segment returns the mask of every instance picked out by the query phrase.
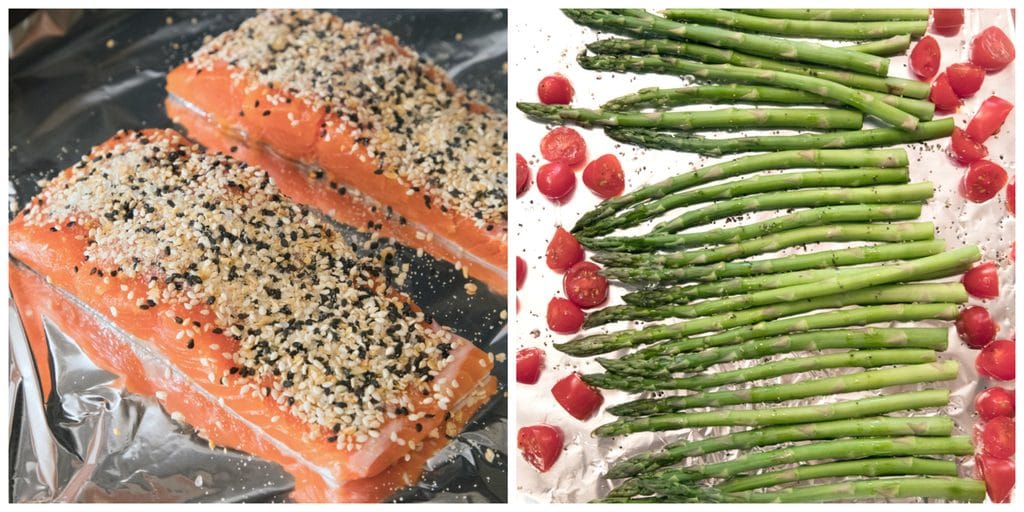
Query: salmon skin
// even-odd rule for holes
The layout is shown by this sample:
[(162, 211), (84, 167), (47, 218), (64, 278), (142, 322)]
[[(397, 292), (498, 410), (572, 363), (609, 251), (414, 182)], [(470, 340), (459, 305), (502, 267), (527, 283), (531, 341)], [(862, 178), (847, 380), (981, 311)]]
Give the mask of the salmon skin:
[[(168, 113), (204, 144), (217, 145), (200, 125), (211, 124), (224, 135), (267, 150), (296, 164), (291, 171), (333, 194), (359, 192), (382, 207), (384, 216), (417, 226), (417, 239), (433, 239), (425, 248), (435, 256), (466, 267), (471, 274), (504, 292), (507, 270), (507, 119), (459, 88), (438, 68), (399, 43), (390, 32), (314, 11), (271, 10), (244, 21), (239, 28), (213, 38), (167, 76)], [(318, 206), (310, 194), (297, 193), (291, 197), (302, 204)], [(403, 244), (424, 246), (415, 239), (401, 238)]]
[(432, 323), (393, 285), (404, 280), (404, 272), (393, 260), (393, 247), (378, 247), (375, 256), (360, 255), (323, 219), (283, 196), (265, 172), (221, 154), (205, 153), (172, 129), (121, 132), (53, 180), (10, 222), (10, 253), (55, 288), (75, 298), (123, 334), (145, 342), (147, 350), (173, 370), (174, 380), (151, 374), (94, 323), (64, 307), (50, 308), (83, 334), (98, 362), (169, 404), (213, 442), (280, 462), (297, 476), (296, 498), (315, 500), (363, 499), (372, 494), (348, 492), (370, 481), (380, 489), (419, 472), (414, 463), (448, 442), (453, 416), (462, 422), (494, 392), (491, 356), (469, 342)]

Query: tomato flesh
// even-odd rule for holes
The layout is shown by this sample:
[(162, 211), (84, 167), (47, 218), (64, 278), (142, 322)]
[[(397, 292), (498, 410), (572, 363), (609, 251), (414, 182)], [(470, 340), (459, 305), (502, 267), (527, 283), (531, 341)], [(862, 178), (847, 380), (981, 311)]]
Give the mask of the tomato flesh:
[(1013, 456), (1015, 452), (1015, 422), (1013, 418), (1003, 416), (994, 418), (984, 424), (982, 437), (983, 441), (982, 447), (985, 454), (996, 458), (1007, 459)]
[(619, 161), (615, 155), (606, 154), (590, 162), (583, 171), (582, 180), (587, 187), (598, 196), (605, 199), (620, 195), (625, 187), (623, 170)]
[(932, 9), (932, 27), (933, 31), (941, 35), (950, 36), (957, 34), (964, 22), (964, 14), (963, 9)]
[(585, 309), (594, 307), (603, 303), (607, 298), (609, 286), (606, 278), (599, 273), (600, 267), (592, 262), (582, 261), (572, 266), (566, 273), (563, 279), (563, 288), (568, 298), (579, 307)]
[(603, 402), (603, 397), (599, 391), (582, 380), (578, 373), (574, 373), (558, 381), (551, 389), (552, 394), (557, 402), (571, 415), (580, 420), (586, 420), (598, 409)]
[(1015, 379), (1015, 343), (1010, 340), (996, 340), (991, 343), (981, 350), (976, 359), (975, 364), (977, 369), (980, 374), (999, 380), (1006, 381)]
[(988, 496), (995, 503), (1008, 503), (1015, 481), (1015, 463), (1011, 460), (1000, 459), (984, 455), (976, 456), (976, 465), (978, 470), (985, 482)]
[(962, 103), (961, 99), (953, 90), (946, 73), (940, 73), (936, 78), (932, 85), (929, 100), (935, 104), (937, 110), (943, 112), (951, 113), (956, 111)]
[(967, 308), (960, 313), (955, 323), (956, 329), (959, 336), (969, 347), (976, 349), (982, 348), (995, 339), (998, 329), (998, 325), (991, 318), (987, 309), (980, 306), (973, 306)]
[(525, 282), (527, 271), (527, 266), (525, 260), (518, 256), (516, 258), (516, 276), (517, 290), (520, 290)]
[(583, 248), (573, 235), (561, 227), (557, 227), (555, 233), (546, 250), (546, 262), (548, 267), (558, 272), (562, 272), (568, 269), (577, 263), (583, 260), (584, 256)]
[(544, 352), (539, 348), (531, 347), (518, 350), (516, 356), (516, 379), (518, 383), (533, 384), (537, 382), (541, 373), (541, 369), (544, 359)]
[(961, 193), (968, 201), (979, 203), (992, 199), (1008, 181), (1008, 174), (1002, 167), (988, 160), (979, 160), (972, 163), (962, 178), (960, 188)]
[(556, 104), (568, 105), (572, 101), (574, 94), (574, 90), (569, 80), (561, 74), (555, 74), (544, 77), (538, 84), (538, 96), (541, 103), (549, 105)]
[(985, 390), (978, 394), (975, 399), (975, 408), (982, 420), (988, 421), (998, 417), (1014, 417), (1015, 413), (1015, 391), (1000, 387), (993, 387)]
[(555, 297), (551, 299), (548, 305), (546, 317), (548, 327), (554, 332), (562, 334), (571, 334), (579, 331), (583, 324), (584, 320), (584, 314), (580, 308), (567, 299)]
[(972, 296), (984, 299), (991, 299), (999, 296), (999, 284), (997, 267), (994, 262), (986, 262), (972, 268), (965, 273), (962, 280), (966, 290)]
[(954, 91), (959, 97), (964, 98), (971, 96), (979, 90), (983, 83), (985, 75), (985, 70), (978, 66), (968, 63), (956, 63), (947, 68), (946, 73), (951, 86)]
[(985, 29), (974, 38), (971, 43), (971, 63), (979, 66), (990, 72), (996, 72), (1001, 70), (1015, 59), (1015, 48), (1009, 37), (998, 27), (993, 26)]
[(564, 443), (562, 430), (557, 427), (551, 425), (542, 424), (519, 428), (517, 435), (517, 445), (525, 460), (541, 472), (545, 472), (553, 466), (561, 454)]
[(921, 80), (929, 80), (934, 77), (939, 68), (941, 58), (941, 54), (939, 46), (935, 39), (930, 36), (924, 36), (915, 45), (910, 54), (910, 68)]
[(522, 155), (517, 153), (516, 156), (516, 183), (517, 197), (523, 194), (528, 189), (531, 171), (526, 160)]
[(1015, 181), (1008, 183), (1006, 189), (1006, 193), (1007, 209), (1011, 214), (1015, 215)]
[(1013, 104), (996, 96), (991, 96), (983, 102), (979, 110), (968, 124), (966, 132), (975, 142), (982, 143), (989, 137), (997, 132), (1003, 125), (1009, 113), (1013, 108)]
[(586, 158), (586, 143), (580, 134), (572, 128), (561, 126), (555, 128), (543, 137), (540, 147), (542, 157), (551, 162), (560, 162), (572, 167), (576, 166), (584, 162)]
[(575, 188), (576, 182), (576, 177), (572, 170), (565, 164), (561, 162), (550, 162), (541, 166), (537, 174), (537, 186), (539, 191), (545, 196), (554, 201), (562, 200), (571, 194)]
[(955, 160), (961, 164), (966, 165), (985, 158), (988, 154), (988, 150), (984, 145), (977, 142), (970, 138), (966, 132), (955, 126), (951, 138), (951, 144), (950, 148)]

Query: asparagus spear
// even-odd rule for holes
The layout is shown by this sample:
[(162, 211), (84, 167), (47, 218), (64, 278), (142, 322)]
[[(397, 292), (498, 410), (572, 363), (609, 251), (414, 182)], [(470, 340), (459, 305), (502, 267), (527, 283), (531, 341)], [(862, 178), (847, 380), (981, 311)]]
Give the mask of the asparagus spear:
[(872, 115), (893, 126), (906, 130), (914, 130), (918, 124), (918, 118), (886, 103), (866, 92), (839, 83), (810, 76), (778, 71), (772, 71), (725, 64), (708, 64), (671, 57), (588, 55), (582, 53), (576, 57), (578, 62), (584, 69), (615, 72), (651, 73), (686, 76), (691, 75), (700, 80), (709, 80), (769, 85), (797, 89), (835, 100), (862, 112), (866, 115)]
[[(966, 292), (961, 284), (917, 284), (886, 286), (762, 307), (682, 321), (677, 323), (653, 325), (641, 329), (621, 331), (580, 337), (554, 346), (558, 350), (573, 356), (590, 356), (673, 338), (678, 338), (700, 333), (758, 324), (722, 337), (732, 343), (793, 331), (794, 327), (808, 326), (798, 330), (825, 328), (831, 325), (811, 325), (816, 321), (823, 324), (827, 321), (836, 323), (868, 316), (872, 313), (885, 314), (920, 314), (923, 309), (935, 314), (934, 318), (956, 316), (956, 307), (952, 304), (899, 304), (906, 302), (939, 302), (958, 303), (966, 301)], [(817, 318), (828, 313), (768, 322), (772, 319), (818, 309), (864, 303), (875, 304), (891, 304), (887, 309), (862, 308), (835, 312), (839, 317)], [(697, 345), (687, 351), (705, 348), (712, 345)], [(696, 343), (693, 338), (687, 340), (685, 346)], [(842, 325), (856, 325), (851, 322)], [(695, 338), (706, 342), (705, 338)]]
[(608, 233), (617, 228), (633, 226), (671, 210), (685, 206), (720, 199), (729, 199), (753, 194), (802, 188), (811, 188), (835, 186), (840, 187), (861, 187), (870, 185), (903, 184), (909, 182), (909, 170), (905, 168), (858, 168), (854, 169), (835, 169), (753, 176), (748, 179), (735, 181), (675, 192), (637, 206), (617, 216), (604, 218), (579, 231), (576, 238), (581, 238)]
[(698, 232), (675, 234), (651, 234), (632, 237), (579, 238), (580, 242), (589, 249), (595, 250), (619, 252), (643, 252), (718, 244), (736, 243), (741, 241), (795, 228), (843, 223), (891, 221), (916, 219), (920, 214), (921, 204), (855, 204), (812, 208), (750, 224), (726, 228), (712, 229)]
[(879, 39), (897, 35), (906, 34), (916, 37), (923, 35), (928, 28), (928, 20), (839, 22), (820, 20), (805, 20), (761, 17), (741, 12), (735, 12), (717, 9), (686, 9), (665, 9), (661, 14), (671, 20), (693, 23), (721, 26), (741, 31), (789, 37), (852, 40), (862, 40)]
[(742, 50), (754, 54), (816, 64), (879, 76), (887, 76), (889, 60), (853, 51), (834, 48), (819, 44), (744, 33), (715, 27), (678, 23), (640, 9), (603, 10), (599, 9), (563, 9), (565, 14), (576, 23), (596, 29), (633, 36), (654, 36), (672, 39), (696, 41), (715, 46)]
[(615, 267), (646, 266), (657, 266), (671, 268), (694, 264), (705, 264), (731, 260), (769, 252), (774, 252), (783, 248), (819, 242), (876, 241), (885, 241), (894, 242), (932, 239), (934, 235), (934, 226), (930, 221), (909, 223), (879, 224), (840, 224), (800, 228), (746, 240), (737, 243), (710, 248), (662, 254), (638, 254), (603, 252), (595, 253), (593, 258), (596, 262)]
[[(736, 345), (714, 346), (697, 352), (680, 354), (672, 359), (676, 371), (701, 371), (714, 364), (769, 356), (781, 353), (830, 349), (878, 349), (915, 348), (942, 351), (946, 349), (948, 329), (944, 328), (885, 329), (875, 328), (864, 328), (803, 332), (766, 338), (753, 339)], [(644, 374), (629, 377), (632, 385), (646, 389), (653, 389), (665, 378), (649, 378)], [(616, 367), (614, 363), (629, 363), (627, 359), (612, 359), (597, 358), (599, 363), (610, 366), (613, 371)]]
[[(880, 417), (845, 419), (794, 425), (771, 426), (692, 441), (687, 439), (670, 443), (656, 451), (646, 452), (616, 462), (608, 470), (605, 478), (614, 479), (631, 477), (677, 463), (688, 457), (694, 457), (729, 450), (748, 450), (752, 448), (799, 441), (828, 439), (897, 436), (949, 436), (952, 432), (954, 424), (951, 418), (944, 416), (916, 417)], [(932, 402), (932, 406), (941, 406), (941, 403)]]
[(647, 129), (621, 128), (606, 128), (606, 134), (617, 141), (653, 149), (660, 149), (696, 153), (709, 156), (718, 156), (734, 153), (802, 149), (875, 147), (932, 140), (949, 136), (953, 129), (952, 117), (939, 120), (920, 123), (917, 129), (909, 131), (892, 128), (878, 128), (863, 130), (843, 131), (815, 134), (805, 133), (794, 135), (763, 135), (723, 138), (707, 138), (690, 134), (669, 134)]
[(665, 431), (714, 426), (755, 426), (788, 425), (873, 416), (901, 410), (913, 410), (934, 407), (946, 407), (949, 399), (949, 391), (937, 389), (886, 395), (856, 400), (848, 400), (819, 405), (749, 409), (721, 409), (705, 412), (673, 413), (636, 418), (622, 418), (598, 427), (593, 434), (600, 437), (609, 437), (645, 431)]
[(773, 9), (733, 9), (734, 11), (762, 17), (802, 20), (837, 21), (851, 21), (855, 22), (868, 21), (929, 21), (930, 9), (861, 9), (857, 8), (849, 9), (795, 9), (775, 8)]
[[(922, 114), (930, 118), (935, 106), (927, 107), (931, 102), (921, 100), (928, 97), (931, 88), (927, 83), (896, 77), (881, 77), (856, 73), (825, 67), (782, 61), (694, 43), (661, 39), (626, 39), (614, 38), (599, 40), (589, 44), (585, 47), (595, 54), (614, 55), (656, 55), (688, 58), (708, 64), (728, 64), (750, 68), (764, 69), (814, 77), (843, 84), (851, 88), (866, 91), (872, 91), (872, 95), (886, 103), (911, 113), (923, 119)], [(821, 97), (816, 95), (818, 99), (808, 104), (816, 104), (823, 101)], [(907, 95), (906, 101), (898, 100)]]
[(611, 278), (624, 282), (658, 284), (677, 283), (691, 281), (712, 281), (730, 277), (749, 276), (853, 265), (899, 259), (911, 259), (939, 252), (944, 248), (944, 240), (930, 240), (929, 241), (883, 244), (807, 253), (753, 261), (731, 262), (724, 262), (708, 265), (669, 269), (655, 268), (604, 268), (601, 273)]
[(704, 374), (672, 379), (656, 378), (647, 378), (607, 373), (582, 375), (582, 380), (593, 386), (606, 389), (617, 389), (632, 392), (667, 390), (696, 390), (724, 385), (755, 381), (785, 375), (825, 369), (855, 367), (866, 368), (890, 365), (927, 363), (936, 361), (935, 351), (930, 350), (908, 349), (865, 350), (816, 355), (800, 358), (790, 358), (746, 368), (729, 371)]
[(937, 362), (863, 371), (856, 373), (770, 386), (757, 386), (736, 390), (703, 392), (687, 395), (653, 399), (640, 399), (609, 407), (608, 412), (617, 416), (645, 416), (701, 407), (717, 407), (750, 403), (779, 402), (826, 395), (879, 389), (893, 386), (937, 382), (956, 379), (960, 363), (950, 360)]
[(631, 94), (615, 98), (602, 105), (601, 109), (609, 111), (624, 111), (647, 108), (665, 109), (673, 107), (700, 104), (722, 104), (737, 103), (798, 105), (817, 104), (828, 100), (808, 92), (764, 86), (735, 84), (725, 85), (702, 85), (678, 88), (645, 88)]
[(792, 503), (831, 502), (864, 498), (934, 498), (950, 501), (980, 503), (985, 500), (986, 487), (982, 480), (959, 478), (929, 477), (930, 478), (894, 478), (855, 480), (834, 484), (801, 486), (784, 489), (773, 492), (756, 492), (750, 491), (725, 495), (723, 501), (738, 503)]
[(614, 112), (526, 102), (517, 102), (516, 106), (522, 112), (539, 121), (558, 124), (573, 123), (583, 127), (603, 127), (607, 126), (638, 127), (681, 130), (709, 130), (759, 128), (784, 128), (813, 130), (858, 129), (862, 126), (863, 116), (858, 112), (840, 109), (812, 108), (732, 108), (704, 111), (636, 112)]
[(903, 54), (909, 48), (912, 38), (908, 35), (899, 35), (886, 39), (842, 47), (846, 49), (879, 56), (886, 57)]
[(599, 220), (612, 215), (626, 208), (648, 200), (660, 198), (697, 185), (727, 178), (766, 170), (800, 168), (855, 167), (881, 167), (885, 168), (906, 167), (909, 162), (906, 151), (902, 149), (880, 150), (831, 150), (787, 151), (744, 157), (687, 172), (641, 188), (627, 194), (604, 201), (598, 207), (581, 217), (573, 229), (574, 233)]
[(958, 476), (956, 462), (926, 458), (908, 457), (894, 457), (892, 458), (876, 458), (820, 464), (802, 465), (795, 468), (732, 479), (716, 487), (716, 491), (728, 493), (771, 487), (786, 483), (824, 478), (855, 476), (867, 476), (871, 477), (907, 475)]

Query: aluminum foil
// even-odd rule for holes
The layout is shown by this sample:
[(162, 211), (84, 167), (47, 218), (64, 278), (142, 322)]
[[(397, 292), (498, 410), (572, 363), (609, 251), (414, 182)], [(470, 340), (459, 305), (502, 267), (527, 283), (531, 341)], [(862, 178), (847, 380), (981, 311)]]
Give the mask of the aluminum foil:
[[(668, 442), (684, 439), (699, 439), (729, 433), (729, 428), (700, 428), (664, 433), (643, 433), (613, 438), (594, 438), (589, 433), (595, 428), (616, 418), (602, 409), (586, 421), (576, 420), (555, 403), (549, 389), (569, 372), (596, 373), (603, 369), (590, 358), (570, 358), (551, 347), (572, 337), (551, 333), (544, 322), (547, 302), (551, 296), (562, 296), (562, 276), (546, 268), (544, 250), (557, 225), (570, 226), (583, 214), (600, 201), (579, 182), (572, 198), (559, 205), (545, 199), (534, 186), (511, 205), (516, 254), (528, 262), (527, 280), (519, 295), (521, 305), (516, 317), (517, 347), (544, 348), (547, 361), (537, 384), (516, 386), (517, 426), (546, 423), (560, 427), (565, 435), (565, 450), (551, 470), (541, 474), (521, 457), (517, 457), (516, 487), (525, 500), (541, 502), (585, 502), (605, 495), (614, 483), (602, 477), (612, 462), (637, 453), (655, 451)], [(1014, 218), (1007, 213), (1004, 193), (983, 204), (966, 203), (957, 191), (963, 169), (946, 156), (947, 139), (931, 143), (907, 145), (912, 181), (932, 181), (936, 186), (935, 197), (926, 204), (920, 220), (934, 220), (938, 237), (946, 240), (948, 249), (976, 243), (983, 251), (983, 261), (995, 261), (999, 264), (1000, 298), (988, 301), (971, 299), (971, 304), (984, 304), (1000, 326), (999, 338), (1011, 338), (1014, 333), (1014, 266), (1010, 258), (1015, 226)], [(607, 73), (584, 70), (574, 60), (586, 43), (608, 36), (576, 25), (556, 10), (532, 12), (528, 20), (513, 19), (512, 29), (518, 42), (510, 58), (511, 87), (516, 101), (536, 101), (536, 84), (543, 76), (558, 72), (570, 78), (576, 92), (573, 104), (590, 107), (646, 87), (681, 87), (685, 81), (669, 76)], [(625, 171), (627, 191), (685, 171), (743, 155), (712, 158), (668, 151), (645, 150), (613, 141), (598, 130), (579, 129), (588, 146), (588, 159), (610, 152), (618, 156)], [(1014, 382), (998, 382), (979, 376), (973, 363), (978, 351), (967, 348), (950, 328), (949, 350), (939, 356), (961, 362), (959, 377), (954, 381), (919, 387), (951, 389), (951, 405), (942, 411), (920, 411), (913, 414), (948, 414), (954, 418), (958, 433), (970, 434), (977, 422), (972, 403), (977, 392), (993, 385), (1014, 388)], [(992, 24), (1012, 35), (1014, 27), (1010, 10), (968, 10), (962, 31), (955, 37), (934, 36), (941, 46), (943, 68), (951, 63), (968, 61), (971, 37)], [(962, 129), (984, 100), (994, 94), (1014, 103), (1015, 63), (986, 79), (981, 90), (966, 101), (954, 118)], [(510, 118), (512, 149), (525, 155), (535, 171), (542, 161), (537, 145), (548, 128), (514, 111)], [(1001, 132), (986, 141), (990, 158), (1015, 175), (1014, 111)], [(759, 385), (778, 384), (842, 373), (844, 369), (806, 373), (759, 381)], [(889, 75), (911, 78), (905, 55), (893, 58)], [(605, 406), (621, 403), (637, 397), (623, 392), (604, 390)], [(788, 357), (784, 355), (716, 366), (724, 371)], [(639, 327), (637, 323), (621, 322), (585, 332), (595, 333)], [(973, 457), (959, 458), (962, 476), (974, 476)], [(703, 457), (704, 461), (721, 461), (736, 457), (740, 451), (726, 451)], [(622, 304), (623, 287), (613, 285), (608, 304)], [(830, 397), (786, 402), (786, 405), (807, 405), (836, 400)], [(743, 223), (771, 218), (777, 212), (762, 212), (742, 218)], [(815, 244), (797, 251), (827, 250), (839, 244)], [(844, 399), (878, 395), (880, 391), (837, 395)], [(885, 394), (920, 388), (913, 386), (884, 389)], [(645, 233), (653, 222), (624, 233)], [(921, 322), (916, 325), (949, 326), (948, 322)], [(742, 136), (746, 131), (725, 135), (731, 137)]]
[[(48, 354), (31, 354), (14, 302), (10, 302), (10, 412), (11, 502), (70, 501), (132, 501), (220, 502), (285, 501), (295, 482), (277, 464), (221, 448), (213, 449), (189, 427), (173, 421), (153, 398), (127, 392), (115, 376), (97, 367), (82, 354), (73, 340), (44, 318)], [(201, 45), (204, 38), (234, 27), (254, 12), (235, 10), (147, 10), (133, 11), (36, 12), (11, 34), (10, 93), (9, 203), (11, 214), (37, 193), (42, 183), (118, 130), (173, 126), (163, 108), (165, 73)], [(505, 109), (507, 33), (506, 11), (415, 11), (371, 10), (337, 12), (343, 18), (378, 24), (445, 69), (460, 86), (483, 92), (495, 108)], [(494, 372), (501, 384), (497, 394), (452, 442), (430, 460), (419, 483), (396, 492), (389, 501), (507, 502), (507, 434), (506, 363), (498, 356)], [(465, 294), (466, 279), (453, 266), (400, 246), (396, 258), (412, 268), (404, 290), (439, 322), (497, 356), (507, 351), (506, 297), (489, 291), (481, 282), (475, 296)], [(53, 391), (44, 397), (36, 361), (47, 361)], [(348, 228), (345, 232), (354, 241), (363, 241), (364, 234)]]

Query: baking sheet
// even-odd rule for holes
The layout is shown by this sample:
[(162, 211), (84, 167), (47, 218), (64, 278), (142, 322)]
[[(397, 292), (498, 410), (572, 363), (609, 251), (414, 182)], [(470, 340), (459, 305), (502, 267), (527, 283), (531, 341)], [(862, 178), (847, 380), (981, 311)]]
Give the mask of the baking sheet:
[[(285, 499), (294, 482), (279, 466), (238, 453), (213, 450), (189, 428), (173, 422), (153, 399), (125, 392), (112, 376), (93, 365), (77, 351), (74, 341), (49, 324), (46, 332), (55, 392), (43, 398), (14, 303), (10, 304), (10, 404), (11, 501), (151, 501), (158, 495), (161, 501), (264, 501)], [(11, 31), (12, 47), (18, 51), (10, 61), (10, 171), (9, 194), (10, 216), (39, 190), (40, 180), (51, 177), (118, 130), (173, 126), (163, 109), (165, 73), (200, 46), (205, 38), (236, 26), (255, 11), (229, 10), (98, 11), (37, 13)], [(446, 69), (459, 86), (481, 90), (495, 109), (505, 110), (507, 33), (505, 10), (453, 11), (342, 10), (340, 17), (379, 25), (397, 34), (402, 42)], [(507, 402), (505, 396), (507, 366), (499, 356), (494, 372), (502, 384), (497, 394), (453, 442), (429, 461), (421, 483), (396, 492), (391, 501), (502, 502), (507, 501)], [(480, 282), (475, 297), (465, 293), (466, 278), (453, 266), (400, 246), (396, 259), (412, 268), (404, 290), (439, 322), (497, 356), (507, 348), (506, 296), (492, 293)], [(142, 426), (128, 440), (114, 435), (128, 418)], [(87, 445), (100, 450), (98, 459), (82, 452)], [(345, 233), (357, 242), (365, 236), (349, 228)], [(206, 488), (194, 486), (209, 471)], [(183, 482), (193, 488), (162, 494), (158, 490), (179, 490)], [(163, 445), (176, 448), (171, 453), (154, 449)]]
[[(517, 427), (546, 422), (561, 427), (565, 435), (565, 449), (554, 467), (543, 475), (517, 455), (517, 490), (525, 500), (541, 502), (584, 502), (606, 495), (611, 483), (601, 477), (613, 461), (681, 439), (696, 439), (728, 433), (726, 428), (693, 429), (667, 433), (641, 433), (625, 437), (596, 438), (589, 435), (593, 429), (616, 418), (603, 409), (638, 396), (604, 389), (605, 407), (584, 423), (570, 416), (553, 399), (549, 390), (556, 381), (573, 371), (588, 373), (603, 371), (591, 358), (571, 358), (551, 347), (574, 337), (551, 333), (545, 322), (546, 305), (551, 296), (562, 296), (562, 276), (545, 267), (544, 252), (557, 224), (570, 228), (583, 213), (592, 209), (599, 201), (578, 179), (576, 190), (566, 204), (558, 205), (544, 198), (532, 183), (530, 190), (511, 203), (516, 254), (528, 263), (527, 281), (518, 294), (521, 303), (517, 318), (516, 348), (541, 347), (547, 356), (540, 380), (534, 385), (517, 384)], [(1015, 294), (1014, 267), (1009, 256), (1014, 236), (1015, 219), (1006, 212), (1005, 191), (984, 204), (966, 203), (956, 189), (964, 169), (946, 156), (948, 138), (925, 144), (907, 144), (912, 181), (932, 181), (936, 186), (935, 197), (925, 206), (920, 220), (934, 220), (938, 237), (947, 240), (947, 249), (975, 243), (982, 249), (983, 261), (995, 261), (999, 264), (1000, 298), (988, 302), (971, 298), (970, 304), (984, 304), (1000, 326), (999, 338), (1012, 338)], [(597, 72), (582, 69), (574, 59), (587, 42), (611, 36), (578, 26), (555, 9), (533, 11), (528, 19), (514, 18), (511, 28), (516, 42), (509, 61), (513, 101), (536, 101), (536, 85), (543, 76), (558, 72), (568, 77), (577, 92), (572, 104), (592, 109), (611, 99), (647, 87), (679, 87), (685, 84), (679, 77)], [(741, 154), (712, 158), (692, 154), (643, 149), (614, 142), (599, 130), (577, 129), (587, 142), (589, 160), (609, 152), (618, 156), (625, 171), (627, 192), (685, 171), (745, 156)], [(957, 359), (962, 366), (957, 380), (926, 387), (948, 386), (952, 393), (951, 405), (942, 412), (955, 418), (958, 433), (971, 433), (976, 420), (972, 404), (975, 393), (993, 385), (1014, 388), (1014, 382), (999, 382), (979, 377), (973, 362), (977, 352), (966, 347), (950, 328), (950, 349), (939, 357)], [(936, 36), (942, 51), (941, 70), (952, 63), (969, 61), (969, 38), (992, 24), (1012, 35), (1014, 26), (1009, 10), (968, 10), (961, 33), (953, 37)], [(957, 126), (964, 128), (983, 100), (994, 94), (1014, 103), (1015, 62), (999, 73), (987, 75), (981, 90), (966, 101), (955, 117)], [(535, 173), (542, 161), (537, 145), (549, 128), (514, 110), (510, 117), (512, 149), (526, 157)], [(1014, 110), (1001, 131), (986, 142), (990, 158), (1015, 175)], [(760, 381), (764, 386), (838, 373), (821, 371)], [(892, 58), (889, 75), (911, 78), (905, 55)], [(621, 322), (589, 330), (587, 334), (626, 329), (636, 324)], [(613, 283), (608, 305), (621, 304), (624, 288)], [(717, 366), (726, 370), (786, 357), (782, 356)], [(963, 476), (973, 476), (973, 456), (959, 459)], [(739, 452), (728, 451), (704, 457), (706, 461), (733, 459)], [(745, 216), (744, 223), (770, 218), (774, 212), (762, 212)], [(844, 398), (878, 395), (878, 391), (838, 395)], [(652, 222), (622, 233), (643, 233), (651, 227)], [(791, 405), (815, 404), (823, 400), (786, 401)], [(829, 249), (829, 244), (808, 245), (807, 251)], [(886, 392), (917, 389), (908, 385), (901, 388), (886, 388)], [(728, 134), (734, 138), (748, 132)]]

